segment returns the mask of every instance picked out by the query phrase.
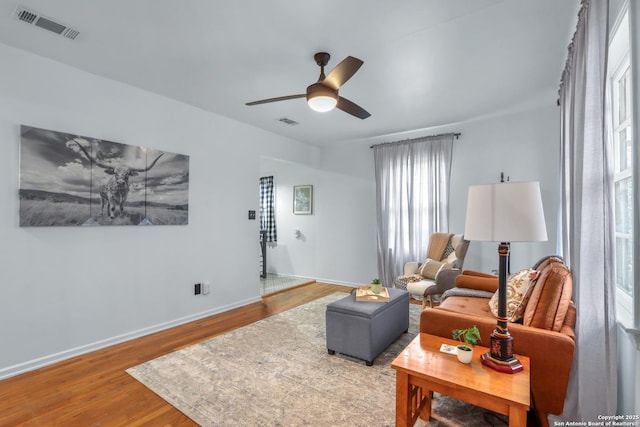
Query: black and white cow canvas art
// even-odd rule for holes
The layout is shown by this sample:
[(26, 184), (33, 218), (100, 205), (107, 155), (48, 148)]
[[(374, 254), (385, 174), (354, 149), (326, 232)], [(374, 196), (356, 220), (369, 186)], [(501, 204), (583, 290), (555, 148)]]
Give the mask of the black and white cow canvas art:
[(21, 125), (20, 165), (20, 226), (173, 225), (188, 225), (189, 156), (71, 134)]

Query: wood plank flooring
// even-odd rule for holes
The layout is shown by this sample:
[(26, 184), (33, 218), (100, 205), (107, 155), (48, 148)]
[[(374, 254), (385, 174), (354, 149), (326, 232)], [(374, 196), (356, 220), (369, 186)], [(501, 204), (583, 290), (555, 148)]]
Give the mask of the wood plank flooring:
[(14, 377), (0, 381), (0, 426), (191, 426), (197, 426), (192, 421), (127, 374), (125, 369), (256, 321), (335, 292), (349, 292), (353, 288), (319, 283), (306, 285), (264, 296), (262, 302), (256, 303), (97, 351)]

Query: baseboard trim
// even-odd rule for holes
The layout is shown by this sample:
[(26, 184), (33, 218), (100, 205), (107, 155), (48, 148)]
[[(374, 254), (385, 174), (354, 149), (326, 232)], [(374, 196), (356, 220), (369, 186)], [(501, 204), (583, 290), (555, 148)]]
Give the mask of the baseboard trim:
[(339, 281), (328, 279), (316, 278), (315, 280), (318, 282), (323, 283), (346, 286), (351, 287), (358, 287), (363, 286), (366, 284), (360, 283), (355, 283), (351, 282)]
[(261, 301), (261, 297), (255, 297), (232, 304), (201, 312), (127, 333), (67, 350), (31, 360), (15, 365), (0, 369), (0, 380), (2, 380), (57, 363), (75, 357), (128, 341), (188, 323), (240, 307)]
[(281, 277), (289, 278), (304, 281), (310, 281), (308, 282), (314, 281), (319, 283), (323, 283), (337, 285), (347, 286), (352, 287), (356, 287), (363, 286), (363, 283), (355, 283), (322, 278), (296, 275), (280, 273), (272, 272), (267, 272), (268, 274), (272, 274)]

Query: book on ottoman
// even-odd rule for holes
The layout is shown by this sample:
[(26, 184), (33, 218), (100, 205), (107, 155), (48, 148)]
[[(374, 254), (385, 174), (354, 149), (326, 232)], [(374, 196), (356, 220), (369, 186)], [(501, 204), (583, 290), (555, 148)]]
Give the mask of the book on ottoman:
[(371, 288), (368, 286), (363, 286), (356, 289), (356, 301), (381, 302), (389, 302), (389, 294), (387, 288), (382, 287), (380, 293), (376, 294), (372, 292)]

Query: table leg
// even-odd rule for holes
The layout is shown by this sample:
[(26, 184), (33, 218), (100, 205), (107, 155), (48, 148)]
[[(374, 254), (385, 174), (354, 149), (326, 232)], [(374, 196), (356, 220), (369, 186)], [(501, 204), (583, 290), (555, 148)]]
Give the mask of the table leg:
[(411, 408), (410, 407), (409, 379), (407, 373), (400, 372), (396, 372), (396, 427), (404, 427), (408, 426)]
[(524, 409), (511, 406), (509, 409), (509, 427), (527, 427), (527, 411)]
[(432, 407), (433, 391), (429, 391), (421, 390), (424, 394), (423, 399), (423, 406), (420, 410), (420, 406), (417, 407), (420, 411), (419, 416), (422, 420), (429, 421), (431, 413)]

